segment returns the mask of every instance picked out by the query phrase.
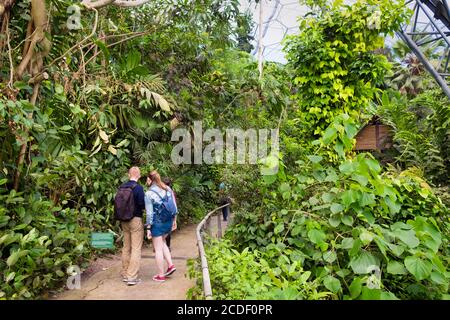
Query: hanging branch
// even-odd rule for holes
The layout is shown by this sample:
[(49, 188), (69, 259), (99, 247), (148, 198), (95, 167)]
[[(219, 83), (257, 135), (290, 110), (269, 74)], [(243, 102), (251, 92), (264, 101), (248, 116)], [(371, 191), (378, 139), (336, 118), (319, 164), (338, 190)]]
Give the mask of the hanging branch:
[(9, 21), (6, 21), (6, 26), (5, 30), (6, 34), (6, 38), (8, 49), (8, 54), (10, 65), (10, 79), (8, 83), (8, 87), (11, 89), (13, 89), (14, 77), (14, 66), (12, 56), (12, 51), (10, 43), (9, 23)]
[(0, 19), (2, 18), (4, 13), (8, 13), (11, 7), (12, 7), (16, 0), (0, 0)]
[[(50, 51), (51, 42), (45, 37), (44, 31), (47, 26), (47, 13), (44, 0), (32, 0), (31, 14), (35, 30), (34, 31), (29, 44), (29, 46), (27, 42), (25, 45), (27, 49), (21, 62), (17, 68), (16, 75), (19, 80), (23, 75), (27, 67), (29, 67), (32, 59), (37, 69), (43, 65), (43, 57), (47, 55)], [(42, 46), (42, 51), (37, 53), (35, 49), (38, 43)]]
[(84, 0), (80, 3), (87, 8), (91, 9), (96, 8), (100, 8), (104, 7), (108, 5), (113, 5), (121, 7), (137, 7), (149, 2), (151, 0), (133, 0), (129, 1), (123, 0), (99, 0), (95, 1), (89, 0)]
[[(136, 33), (131, 36), (117, 41), (113, 43), (107, 45), (106, 47), (109, 48), (118, 44), (125, 42), (134, 38), (142, 36), (150, 33), (153, 30), (148, 30), (148, 31)], [(101, 52), (102, 51), (99, 51), (96, 53), (90, 58), (86, 61), (85, 65), (86, 65), (93, 61)]]
[[(0, 0), (0, 34), (6, 34), (6, 28), (10, 18), (10, 11), (16, 0)], [(4, 46), (4, 39), (0, 37), (0, 52), (3, 52)]]
[(47, 67), (47, 68), (51, 66), (58, 61), (65, 57), (69, 53), (73, 50), (80, 46), (95, 35), (97, 29), (99, 17), (98, 12), (95, 8), (89, 8), (95, 11), (95, 19), (93, 29), (91, 33), (86, 37), (82, 40), (70, 48), (60, 56), (52, 61)]

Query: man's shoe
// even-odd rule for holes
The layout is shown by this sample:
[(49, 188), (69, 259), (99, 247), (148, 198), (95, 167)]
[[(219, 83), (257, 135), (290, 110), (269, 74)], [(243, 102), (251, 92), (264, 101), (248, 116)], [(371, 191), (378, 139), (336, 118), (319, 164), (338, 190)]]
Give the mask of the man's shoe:
[(152, 281), (163, 282), (167, 280), (168, 279), (164, 276), (156, 275), (152, 278), (154, 280)]
[(141, 281), (141, 279), (137, 279), (133, 280), (128, 280), (127, 283), (128, 286), (131, 286), (139, 284)]
[(126, 277), (122, 277), (122, 281), (124, 282), (128, 282), (128, 278)]
[(164, 275), (166, 277), (170, 276), (171, 275), (176, 271), (176, 267), (173, 265), (169, 267)]

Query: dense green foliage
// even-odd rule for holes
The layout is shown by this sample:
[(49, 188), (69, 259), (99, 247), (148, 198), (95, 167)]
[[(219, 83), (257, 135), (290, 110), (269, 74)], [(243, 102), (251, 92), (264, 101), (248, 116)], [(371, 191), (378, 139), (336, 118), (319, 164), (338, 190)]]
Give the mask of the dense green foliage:
[(300, 20), (300, 33), (289, 38), (286, 45), (287, 57), (293, 70), (293, 81), (297, 89), (294, 97), (301, 122), (297, 124), (302, 128), (301, 134), (305, 137), (317, 137), (332, 122), (334, 117), (342, 113), (347, 113), (356, 119), (359, 114), (369, 103), (377, 91), (377, 86), (382, 84), (388, 67), (387, 58), (383, 55), (373, 51), (383, 46), (384, 40), (383, 36), (394, 32), (407, 17), (402, 1), (357, 1), (351, 5), (342, 5), (342, 1), (334, 1), (315, 13)]
[[(450, 103), (426, 76), (418, 61), (400, 47), (384, 48), (384, 37), (393, 33), (408, 17), (403, 1), (357, 0), (351, 7), (340, 1), (301, 1), (311, 6), (309, 14), (300, 20), (299, 33), (286, 40), (287, 65), (266, 62), (260, 79), (256, 60), (250, 55), (252, 22), (248, 13), (239, 12), (239, 0), (187, 0), (153, 1), (130, 10), (110, 5), (97, 10), (82, 9), (80, 30), (67, 28), (67, 9), (73, 2), (56, 0), (18, 0), (0, 16), (0, 222), (0, 299), (40, 298), (65, 283), (69, 265), (86, 266), (97, 252), (89, 246), (89, 234), (94, 231), (118, 232), (118, 223), (112, 220), (112, 202), (117, 186), (124, 180), (131, 164), (140, 166), (144, 175), (154, 168), (173, 179), (180, 210), (179, 224), (197, 222), (216, 202), (216, 185), (224, 180), (234, 201), (235, 216), (224, 241), (208, 241), (207, 250), (214, 296), (223, 299), (449, 299), (449, 136)], [(280, 172), (263, 176), (258, 165), (174, 165), (170, 159), (173, 129), (183, 126), (191, 129), (195, 120), (203, 120), (203, 128), (280, 128)], [(374, 115), (392, 128), (394, 147), (389, 153), (356, 154), (353, 150), (358, 129)], [(201, 273), (194, 262), (190, 273), (200, 281), (190, 292), (190, 298), (201, 299)], [(432, 48), (428, 54), (433, 55), (440, 49)]]
[(448, 173), (450, 170), (450, 105), (447, 99), (439, 89), (433, 89), (424, 92), (410, 100), (396, 92), (392, 92), (386, 91), (382, 96), (379, 107), (375, 112), (380, 116), (384, 123), (391, 126), (395, 133), (393, 137), (395, 144), (394, 148), (396, 152), (390, 156), (395, 156), (396, 162), (406, 167), (416, 167), (422, 170), (428, 178), (436, 184), (444, 185), (448, 183)]
[[(247, 199), (247, 204), (238, 208), (234, 222), (225, 235), (228, 241), (213, 246), (208, 253), (209, 261), (224, 267), (211, 269), (213, 289), (217, 297), (228, 299), (253, 297), (264, 298), (309, 299), (303, 288), (310, 285), (323, 294), (314, 298), (336, 299), (449, 299), (449, 210), (444, 202), (448, 188), (448, 101), (434, 91), (425, 91), (411, 101), (410, 91), (402, 90), (403, 96), (384, 89), (391, 83), (388, 77), (391, 65), (382, 53), (383, 36), (397, 29), (407, 16), (402, 1), (358, 1), (350, 7), (339, 2), (309, 2), (313, 7), (311, 13), (302, 20), (299, 34), (293, 36), (287, 41), (288, 63), (286, 82), (293, 80), (293, 106), (287, 110), (287, 118), (282, 125), (282, 164), (277, 175), (260, 177), (253, 185), (256, 195)], [(352, 151), (360, 124), (376, 115), (392, 127), (394, 147), (389, 154), (356, 154)], [(247, 272), (238, 267), (238, 263), (250, 265), (257, 271)], [(441, 189), (433, 188), (426, 180), (443, 185)], [(287, 270), (303, 269), (293, 278)], [(276, 286), (284, 294), (276, 295), (273, 290)], [(298, 282), (303, 271), (305, 282)], [(242, 180), (251, 182), (241, 173)]]
[[(297, 260), (305, 270), (311, 271), (316, 278), (323, 282), (324, 287), (340, 298), (442, 298), (441, 294), (448, 291), (448, 238), (449, 227), (448, 210), (434, 194), (426, 183), (411, 172), (398, 173), (391, 171), (381, 174), (381, 167), (374, 158), (363, 153), (354, 158), (345, 161), (337, 168), (321, 165), (322, 156), (310, 156), (308, 161), (300, 161), (294, 175), (280, 174), (278, 178), (279, 186), (268, 190), (271, 197), (263, 200), (265, 210), (257, 215), (239, 215), (228, 235), (239, 247), (262, 248), (270, 252), (274, 246), (282, 249), (286, 255), (296, 254)], [(381, 270), (382, 285), (380, 290), (372, 290), (365, 285), (369, 271), (375, 265)]]
[(54, 203), (44, 199), (38, 194), (25, 194), (12, 191), (8, 194), (2, 187), (0, 197), (1, 202), (0, 211), (0, 247), (3, 253), (11, 252), (0, 260), (0, 269), (3, 273), (1, 290), (3, 296), (14, 299), (36, 298), (38, 293), (44, 288), (54, 288), (67, 279), (67, 268), (72, 265), (83, 266), (90, 254), (89, 243), (90, 232), (103, 224), (104, 216), (88, 210), (84, 207), (80, 209), (55, 207)]
[[(238, 300), (247, 299), (258, 300), (269, 299), (274, 300), (305, 299), (316, 300), (329, 296), (332, 292), (318, 291), (320, 285), (319, 281), (308, 281), (311, 274), (310, 270), (305, 273), (295, 254), (289, 256), (282, 250), (277, 247), (270, 251), (262, 252), (255, 250), (250, 251), (248, 247), (240, 252), (234, 249), (229, 241), (211, 242), (207, 252), (209, 260), (214, 262), (210, 268), (212, 287), (218, 292), (216, 299), (233, 299)], [(202, 296), (198, 286), (190, 290), (189, 294), (190, 298), (197, 298)], [(190, 276), (201, 277), (200, 272), (194, 273)], [(196, 270), (193, 266), (190, 270)]]
[[(65, 281), (67, 266), (89, 262), (92, 251), (88, 244), (89, 234), (94, 231), (118, 231), (118, 224), (112, 220), (112, 200), (118, 185), (126, 179), (127, 169), (132, 165), (141, 166), (143, 176), (154, 168), (173, 179), (180, 205), (179, 226), (199, 219), (215, 202), (212, 191), (221, 174), (220, 170), (203, 166), (176, 166), (169, 161), (172, 148), (171, 131), (178, 126), (190, 127), (193, 120), (204, 120), (206, 127), (218, 126), (242, 115), (243, 106), (256, 106), (254, 113), (261, 109), (260, 99), (271, 99), (273, 107), (278, 106), (277, 83), (273, 79), (272, 89), (262, 94), (256, 81), (255, 62), (248, 54), (237, 49), (250, 50), (249, 31), (251, 23), (247, 14), (238, 11), (238, 1), (164, 1), (130, 9), (107, 6), (96, 11), (83, 9), (81, 15), (82, 29), (68, 30), (67, 25), (67, 10), (73, 1), (48, 1), (41, 14), (47, 14), (49, 26), (44, 38), (52, 44), (50, 52), (38, 44), (33, 59), (42, 60), (41, 70), (26, 68), (21, 76), (13, 74), (21, 64), (27, 44), (27, 25), (33, 20), (36, 25), (39, 17), (31, 11), (32, 0), (16, 1), (2, 19), (2, 33), (8, 31), (9, 40), (0, 38), (0, 138), (2, 146), (0, 160), (1, 198), (0, 215), (0, 276), (3, 280), (0, 289), (0, 298), (36, 298)], [(216, 106), (228, 106), (229, 113), (220, 119), (221, 109)], [(35, 83), (34, 78), (40, 72), (47, 75)], [(226, 67), (231, 60), (237, 64), (234, 69)], [(245, 65), (249, 73), (241, 73), (241, 65)]]

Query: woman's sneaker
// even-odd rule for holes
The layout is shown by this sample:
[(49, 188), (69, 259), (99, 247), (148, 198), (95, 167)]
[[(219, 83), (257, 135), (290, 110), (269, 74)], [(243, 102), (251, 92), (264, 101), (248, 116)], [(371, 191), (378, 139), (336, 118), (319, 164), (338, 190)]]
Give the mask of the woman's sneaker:
[(152, 281), (163, 282), (167, 280), (168, 279), (164, 276), (156, 275), (152, 278), (154, 280)]
[(166, 277), (167, 277), (173, 274), (176, 270), (175, 266), (173, 265), (169, 267), (164, 275)]

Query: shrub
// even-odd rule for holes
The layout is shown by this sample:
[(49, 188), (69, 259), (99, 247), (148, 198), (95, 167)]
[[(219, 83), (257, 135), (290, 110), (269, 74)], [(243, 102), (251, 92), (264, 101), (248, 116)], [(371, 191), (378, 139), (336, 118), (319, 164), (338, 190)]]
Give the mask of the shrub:
[[(209, 269), (214, 298), (225, 300), (238, 300), (247, 299), (256, 300), (275, 299), (279, 300), (306, 299), (322, 299), (328, 296), (330, 292), (318, 292), (317, 289), (320, 285), (318, 281), (308, 281), (311, 275), (309, 271), (304, 272), (300, 264), (289, 256), (285, 255), (279, 247), (275, 246), (263, 253), (257, 250), (250, 251), (249, 247), (238, 253), (229, 241), (220, 241), (214, 240), (206, 251), (208, 261), (211, 261)], [(202, 298), (201, 282), (195, 287), (189, 291), (189, 298)], [(191, 275), (201, 279), (201, 268), (191, 263)]]
[(2, 280), (0, 286), (0, 298), (15, 299), (23, 299), (38, 298), (49, 289), (58, 288), (67, 278), (67, 268), (72, 265), (82, 266), (92, 252), (89, 243), (89, 236), (92, 229), (92, 217), (95, 217), (94, 213), (83, 208), (79, 210), (75, 209), (57, 207), (50, 201), (46, 200), (35, 194), (26, 195), (12, 191), (6, 194), (4, 190), (0, 190), (0, 276)]
[[(298, 162), (299, 166), (295, 175), (279, 174), (277, 192), (266, 192), (265, 206), (252, 212), (239, 215), (227, 235), (240, 249), (248, 247), (263, 251), (272, 246), (285, 246), (283, 256), (291, 251), (295, 252), (299, 264), (304, 270), (311, 271), (314, 279), (322, 279), (324, 288), (334, 293), (334, 298), (359, 299), (441, 299), (447, 297), (449, 279), (448, 264), (449, 224), (448, 209), (425, 182), (411, 171), (396, 172), (392, 171), (381, 172), (381, 167), (370, 154), (360, 154), (353, 159), (346, 160), (337, 168), (321, 164), (321, 157), (317, 156)], [(381, 276), (379, 286), (375, 289), (368, 284), (373, 279), (370, 270), (379, 270)]]

